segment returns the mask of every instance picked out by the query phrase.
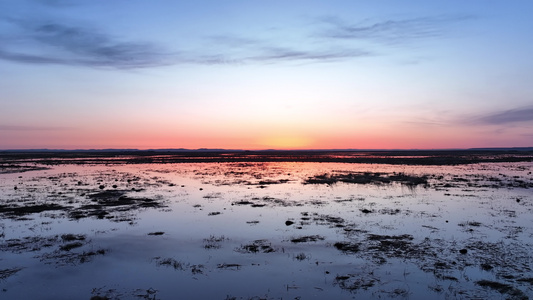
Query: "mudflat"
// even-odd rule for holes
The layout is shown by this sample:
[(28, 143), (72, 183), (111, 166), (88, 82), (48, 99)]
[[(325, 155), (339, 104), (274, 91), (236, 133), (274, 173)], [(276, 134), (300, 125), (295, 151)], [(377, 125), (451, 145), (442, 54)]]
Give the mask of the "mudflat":
[(528, 299), (533, 296), (533, 262), (530, 249), (533, 243), (533, 153), (529, 151), (461, 151), (178, 151), (0, 152), (0, 298), (13, 299), (376, 299), (481, 298)]

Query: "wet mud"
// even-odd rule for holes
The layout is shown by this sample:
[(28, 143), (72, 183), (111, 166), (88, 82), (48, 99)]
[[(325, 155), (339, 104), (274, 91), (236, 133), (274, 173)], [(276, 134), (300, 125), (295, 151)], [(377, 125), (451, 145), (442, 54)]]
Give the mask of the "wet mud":
[[(0, 298), (38, 298), (45, 289), (47, 298), (108, 299), (173, 299), (178, 294), (188, 299), (359, 299), (426, 299), (430, 297), (457, 299), (528, 299), (533, 297), (533, 258), (530, 250), (533, 245), (533, 163), (523, 157), (501, 154), (473, 157), (467, 164), (450, 165), (374, 164), (325, 162), (315, 164), (316, 154), (305, 161), (279, 162), (285, 155), (248, 162), (244, 154), (234, 155), (243, 161), (228, 162), (216, 155), (206, 157), (219, 160), (188, 163), (172, 163), (169, 157), (136, 156), (129, 162), (107, 156), (77, 157), (75, 161), (50, 156), (34, 157), (30, 166), (25, 155), (11, 156), (0, 167)], [(53, 291), (43, 288), (48, 285), (62, 285), (64, 289)], [(440, 157), (455, 162), (467, 159), (461, 155), (455, 158)], [(400, 161), (411, 159), (405, 155)]]

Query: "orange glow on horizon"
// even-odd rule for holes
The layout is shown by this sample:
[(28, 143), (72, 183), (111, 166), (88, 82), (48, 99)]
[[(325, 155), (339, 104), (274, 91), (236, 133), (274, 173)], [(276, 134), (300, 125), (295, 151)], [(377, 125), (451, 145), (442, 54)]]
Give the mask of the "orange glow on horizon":
[(301, 136), (271, 136), (265, 138), (259, 139), (258, 143), (257, 143), (260, 148), (277, 149), (284, 150), (299, 149), (310, 148), (312, 145), (312, 140), (309, 138)]
[(506, 140), (496, 135), (491, 139), (487, 139), (485, 134), (481, 134), (475, 129), (455, 127), (420, 127), (392, 126), (379, 128), (370, 126), (363, 128), (344, 126), (337, 130), (322, 130), (313, 126), (301, 127), (281, 126), (277, 124), (262, 127), (251, 124), (247, 126), (227, 124), (189, 130), (189, 126), (181, 126), (142, 124), (129, 124), (120, 126), (101, 123), (90, 129), (79, 129), (75, 128), (55, 131), (1, 131), (3, 140), (13, 141), (15, 145), (5, 148), (18, 149), (33, 149), (37, 148), (60, 149), (153, 149), (195, 149), (262, 150), (266, 149), (289, 150), (314, 149), (436, 149), (486, 147), (527, 146), (528, 140), (517, 143), (510, 137)]

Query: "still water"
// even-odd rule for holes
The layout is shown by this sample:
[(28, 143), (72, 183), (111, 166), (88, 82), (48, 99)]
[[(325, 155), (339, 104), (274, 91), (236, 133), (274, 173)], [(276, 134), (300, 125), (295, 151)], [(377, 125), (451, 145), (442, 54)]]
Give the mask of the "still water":
[[(422, 166), (322, 163), (199, 163), (189, 164), (89, 165), (58, 165), (46, 170), (0, 174), (0, 299), (129, 299), (427, 299), (431, 297), (438, 299), (526, 299), (533, 296), (532, 246), (533, 236), (533, 214), (532, 163), (499, 163), (452, 166)], [(423, 182), (396, 180), (398, 173), (413, 178), (423, 178)], [(319, 183), (310, 179), (329, 179)]]

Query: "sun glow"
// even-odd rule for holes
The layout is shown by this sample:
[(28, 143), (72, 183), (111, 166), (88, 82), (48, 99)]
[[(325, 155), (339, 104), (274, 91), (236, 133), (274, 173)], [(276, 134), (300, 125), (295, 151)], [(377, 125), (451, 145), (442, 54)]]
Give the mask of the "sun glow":
[(258, 144), (267, 148), (278, 149), (300, 149), (308, 147), (312, 145), (312, 141), (310, 138), (299, 136), (271, 136), (259, 140)]

